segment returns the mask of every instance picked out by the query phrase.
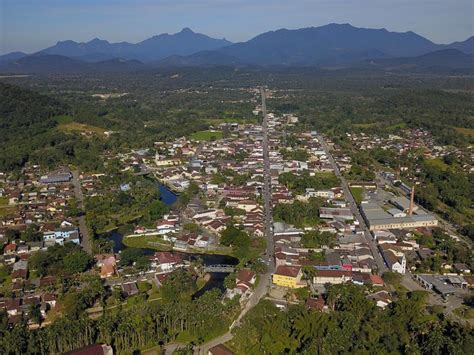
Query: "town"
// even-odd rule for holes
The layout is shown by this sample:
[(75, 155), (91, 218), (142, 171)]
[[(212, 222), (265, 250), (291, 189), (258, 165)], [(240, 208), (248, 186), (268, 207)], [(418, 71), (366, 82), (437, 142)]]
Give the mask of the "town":
[[(373, 171), (373, 179), (353, 179), (353, 160), (344, 147), (315, 130), (305, 131), (296, 115), (267, 113), (265, 99), (273, 91), (255, 88), (253, 92), (255, 104), (255, 123), (224, 122), (189, 137), (155, 142), (153, 146), (104, 157), (116, 175), (92, 174), (67, 167), (54, 171), (45, 171), (38, 165), (29, 165), (18, 175), (0, 173), (0, 241), (4, 247), (0, 268), (2, 295), (0, 307), (6, 311), (11, 327), (26, 319), (31, 329), (49, 326), (67, 305), (57, 286), (68, 280), (75, 280), (77, 289), (90, 287), (96, 281), (113, 291), (105, 304), (95, 301), (86, 308), (90, 317), (99, 317), (109, 307), (135, 299), (159, 299), (161, 289), (168, 278), (180, 269), (191, 270), (203, 288), (217, 279), (224, 299), (238, 299), (240, 310), (230, 329), (236, 326), (245, 314), (262, 299), (269, 300), (282, 310), (293, 304), (303, 304), (310, 310), (328, 313), (327, 292), (331, 285), (351, 283), (365, 289), (365, 297), (383, 310), (399, 297), (400, 288), (410, 291), (428, 290), (430, 304), (442, 306), (445, 315), (459, 318), (459, 310), (474, 284), (469, 265), (470, 253), (453, 253), (451, 247), (464, 242), (441, 218), (415, 201), (415, 192), (420, 182), (413, 177), (401, 180), (399, 168)], [(356, 149), (364, 150), (382, 147), (400, 151), (422, 146), (431, 148), (430, 157), (438, 159), (449, 154), (461, 153), (433, 145), (427, 132), (406, 130), (399, 136), (386, 139), (363, 134), (347, 133), (346, 137)], [(132, 207), (112, 217), (90, 215), (91, 202), (117, 195), (125, 200), (138, 189), (145, 195), (153, 196), (156, 190), (163, 204), (145, 220), (141, 210)], [(128, 227), (117, 238), (107, 239), (121, 224)], [(471, 172), (473, 167), (467, 164), (462, 167)], [(230, 332), (226, 334), (219, 339), (228, 340)], [(66, 273), (57, 274), (58, 268), (63, 268)], [(223, 347), (216, 341), (217, 351)]]

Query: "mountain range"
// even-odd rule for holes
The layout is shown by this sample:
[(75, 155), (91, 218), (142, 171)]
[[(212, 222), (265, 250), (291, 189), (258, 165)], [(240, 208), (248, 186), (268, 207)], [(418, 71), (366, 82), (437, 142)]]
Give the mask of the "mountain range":
[(112, 43), (97, 38), (85, 43), (80, 43), (69, 40), (59, 42), (55, 45), (30, 55), (20, 52), (15, 52), (0, 56), (0, 72), (25, 72), (29, 73), (54, 71), (115, 70), (138, 70), (156, 67), (207, 66), (289, 66), (344, 67), (399, 68), (421, 68), (474, 69), (474, 36), (462, 42), (456, 42), (446, 45), (437, 44), (413, 32), (391, 32), (384, 29), (357, 28), (348, 24), (331, 24), (323, 26), (292, 30), (282, 29), (261, 34), (248, 41), (234, 44), (224, 39), (217, 39), (194, 32), (188, 28), (174, 34), (160, 34), (135, 44), (126, 42)]

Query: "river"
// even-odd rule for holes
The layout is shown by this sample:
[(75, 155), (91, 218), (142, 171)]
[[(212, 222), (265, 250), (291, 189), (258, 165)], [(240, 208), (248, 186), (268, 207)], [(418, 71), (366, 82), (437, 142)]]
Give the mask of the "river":
[[(188, 260), (194, 260), (198, 258), (201, 258), (205, 266), (222, 264), (231, 265), (238, 265), (238, 259), (225, 255), (206, 254), (188, 253), (183, 253), (175, 252), (183, 256), (183, 259)], [(224, 280), (228, 273), (210, 273), (210, 278), (203, 288), (202, 288), (193, 296), (198, 297), (211, 289), (216, 288), (221, 291), (225, 291)], [(160, 192), (160, 199), (166, 204), (170, 206), (177, 200), (178, 196), (167, 188), (164, 184), (160, 184), (158, 185)], [(122, 243), (123, 235), (117, 231), (108, 232), (108, 237), (114, 241), (114, 252), (117, 254), (128, 247)], [(153, 255), (156, 250), (143, 248), (145, 255)]]

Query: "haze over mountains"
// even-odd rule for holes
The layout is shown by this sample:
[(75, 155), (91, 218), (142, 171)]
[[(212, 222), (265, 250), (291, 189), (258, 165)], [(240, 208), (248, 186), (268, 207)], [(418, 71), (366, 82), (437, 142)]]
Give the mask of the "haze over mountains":
[(104, 40), (94, 39), (86, 43), (78, 43), (70, 40), (59, 42), (55, 45), (30, 55), (19, 52), (10, 53), (0, 57), (0, 71), (21, 73), (102, 70), (120, 71), (145, 69), (155, 67), (204, 66), (295, 66), (340, 67), (412, 68), (423, 70), (430, 67), (462, 70), (474, 70), (474, 36), (464, 41), (445, 45), (437, 44), (413, 32), (398, 33), (380, 29), (357, 28), (348, 24), (330, 24), (319, 27), (313, 27), (294, 30), (282, 29), (261, 34), (246, 42), (233, 44), (225, 39), (215, 39), (186, 28), (175, 34), (161, 34), (135, 44), (124, 42), (114, 44)]

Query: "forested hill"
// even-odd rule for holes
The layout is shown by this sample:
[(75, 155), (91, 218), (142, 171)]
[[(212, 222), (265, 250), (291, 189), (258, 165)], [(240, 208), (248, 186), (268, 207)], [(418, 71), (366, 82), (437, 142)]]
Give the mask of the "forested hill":
[(43, 95), (11, 85), (0, 83), (0, 142), (5, 143), (13, 141), (19, 137), (26, 138), (42, 133), (55, 126), (56, 122), (52, 117), (59, 114), (66, 113), (67, 109), (65, 105), (50, 97)]
[(55, 129), (58, 123), (55, 117), (68, 113), (68, 106), (55, 99), (35, 92), (11, 85), (0, 83), (0, 171), (6, 171), (20, 169), (28, 160), (46, 166), (54, 166), (63, 162), (70, 162), (75, 160), (79, 150), (87, 150), (89, 143), (84, 141), (80, 136), (64, 134)]

